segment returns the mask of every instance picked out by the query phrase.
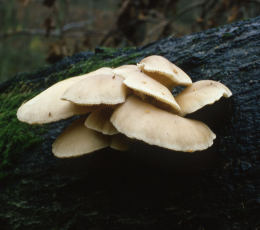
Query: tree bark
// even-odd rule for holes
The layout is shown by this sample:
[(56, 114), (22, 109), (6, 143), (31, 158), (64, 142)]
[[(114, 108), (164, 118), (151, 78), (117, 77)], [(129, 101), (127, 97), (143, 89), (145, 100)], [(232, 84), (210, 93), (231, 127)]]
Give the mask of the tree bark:
[[(0, 158), (2, 165), (0, 172), (2, 176), (0, 183), (0, 219), (1, 229), (258, 229), (260, 225), (260, 185), (259, 181), (260, 169), (259, 151), (260, 147), (260, 112), (259, 108), (260, 92), (260, 17), (251, 19), (179, 38), (172, 37), (155, 42), (144, 47), (113, 50), (105, 48), (97, 48), (95, 53), (86, 52), (65, 59), (57, 64), (34, 73), (20, 74), (0, 85), (0, 121), (2, 132), (0, 130)], [(216, 126), (217, 140), (214, 146), (214, 163), (209, 159), (212, 155), (203, 152), (196, 155), (183, 157), (177, 153), (177, 160), (182, 162), (182, 170), (173, 170), (177, 163), (161, 161), (166, 153), (153, 147), (149, 148), (139, 145), (127, 153), (104, 150), (76, 159), (59, 160), (51, 154), (51, 143), (70, 121), (63, 121), (41, 127), (32, 128), (28, 125), (22, 124), (16, 120), (15, 113), (21, 102), (44, 89), (58, 80), (90, 71), (103, 66), (114, 66), (138, 62), (144, 57), (153, 54), (163, 55), (187, 72), (193, 81), (208, 79), (220, 81), (229, 87), (234, 94), (228, 104), (230, 109), (223, 123)], [(160, 153), (158, 164), (149, 157)], [(227, 111), (222, 109), (220, 113), (225, 115)], [(198, 165), (191, 170), (186, 168)]]

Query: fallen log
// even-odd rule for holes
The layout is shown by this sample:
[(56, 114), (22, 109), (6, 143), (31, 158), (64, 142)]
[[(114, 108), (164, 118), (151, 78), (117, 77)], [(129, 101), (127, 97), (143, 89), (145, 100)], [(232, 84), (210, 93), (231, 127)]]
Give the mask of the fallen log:
[[(260, 227), (260, 185), (259, 181), (260, 169), (260, 112), (259, 108), (260, 90), (260, 17), (251, 19), (179, 38), (172, 37), (157, 41), (144, 47), (120, 49), (97, 48), (94, 53), (84, 52), (65, 59), (55, 65), (30, 73), (19, 74), (10, 80), (0, 84), (0, 219), (1, 229), (256, 229)], [(51, 144), (57, 136), (70, 120), (63, 121), (43, 126), (30, 126), (16, 120), (16, 111), (21, 103), (59, 80), (91, 71), (104, 66), (115, 67), (124, 64), (136, 63), (144, 57), (153, 54), (164, 56), (182, 68), (193, 80), (210, 79), (220, 81), (229, 87), (233, 93), (232, 100), (228, 102), (229, 108), (224, 124), (216, 125), (217, 141), (214, 145), (214, 163), (208, 168), (209, 158), (201, 165), (201, 158), (195, 157), (181, 159), (185, 171), (163, 170), (165, 166), (172, 168), (177, 167), (179, 163), (171, 165), (160, 162), (160, 167), (153, 160), (150, 164), (150, 155), (165, 153), (138, 145), (136, 152), (121, 153), (107, 149), (78, 159), (64, 160), (56, 159), (51, 152)], [(185, 168), (198, 164), (195, 170), (190, 171)], [(136, 155), (142, 155), (141, 159)]]

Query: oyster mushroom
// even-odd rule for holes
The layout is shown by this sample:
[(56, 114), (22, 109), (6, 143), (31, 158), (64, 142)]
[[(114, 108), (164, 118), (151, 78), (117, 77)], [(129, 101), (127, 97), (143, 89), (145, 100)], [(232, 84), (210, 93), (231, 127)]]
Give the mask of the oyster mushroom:
[(201, 122), (185, 118), (179, 116), (160, 109), (141, 100), (134, 96), (130, 96), (125, 103), (119, 106), (112, 115), (110, 120), (119, 132), (125, 134), (127, 137), (141, 140), (151, 145), (155, 145), (177, 151), (192, 152), (206, 149), (212, 145), (216, 135), (212, 132), (208, 126)]
[(226, 86), (219, 82), (211, 80), (202, 80), (194, 83), (186, 88), (179, 94), (175, 97), (175, 98), (177, 102), (181, 108), (181, 115), (184, 116), (187, 114), (192, 113), (200, 109), (206, 105), (212, 104), (217, 101), (222, 97), (227, 97), (225, 98), (231, 97), (232, 93)]
[[(202, 122), (182, 117), (190, 113), (192, 114), (206, 105), (211, 104), (223, 97), (229, 97), (233, 94), (227, 87), (218, 82), (208, 80), (192, 83), (191, 79), (179, 68), (163, 57), (154, 54), (142, 60), (138, 65), (125, 65), (113, 69), (105, 67), (88, 74), (67, 79), (57, 83), (21, 106), (16, 114), (19, 120), (32, 124), (41, 124), (60, 120), (75, 115), (79, 115), (91, 112), (87, 118), (81, 118), (72, 123), (55, 141), (52, 149), (55, 156), (62, 158), (81, 156), (107, 147), (122, 151), (127, 149), (130, 138), (139, 140), (149, 144), (171, 150), (182, 152), (192, 152), (208, 149), (212, 144), (216, 136), (207, 125)], [(175, 98), (169, 88), (177, 85), (189, 86)], [(161, 108), (167, 108), (171, 107), (171, 113)]]
[(113, 111), (111, 108), (100, 108), (102, 109), (98, 109), (90, 113), (85, 122), (85, 126), (89, 128), (90, 129), (92, 129), (102, 133), (106, 135), (114, 135), (118, 133), (118, 132), (115, 128), (110, 121), (111, 113), (112, 115)]
[(73, 122), (69, 127), (67, 127), (62, 133), (55, 141), (52, 146), (52, 151), (55, 156), (59, 158), (64, 158), (75, 157), (90, 153), (104, 148), (109, 146), (109, 139), (105, 136), (95, 131), (84, 126), (85, 118), (81, 118)]
[(84, 76), (74, 77), (59, 82), (53, 85), (36, 96), (30, 100), (26, 102), (20, 106), (17, 112), (17, 117), (20, 121), (25, 122), (31, 124), (41, 124), (53, 122), (70, 117), (74, 115), (84, 114), (91, 111), (91, 107), (83, 107), (79, 106), (67, 101), (61, 100), (61, 96), (63, 95), (64, 91), (74, 83), (84, 78), (86, 76), (82, 75)]
[(174, 86), (178, 85), (182, 85), (186, 86), (192, 84), (192, 80), (190, 78), (185, 72), (165, 58), (161, 56), (157, 55), (153, 55), (145, 58), (140, 61), (137, 65), (142, 71), (151, 77), (168, 87), (168, 88), (172, 88)]
[(126, 86), (134, 91), (137, 95), (143, 97), (141, 98), (145, 98), (145, 95), (149, 96), (155, 99), (160, 102), (169, 106), (175, 111), (180, 111), (180, 108), (169, 89), (160, 83), (143, 73), (142, 72), (129, 69), (125, 69), (127, 70), (124, 72), (122, 71), (119, 75), (126, 79), (123, 82)]
[(62, 99), (72, 102), (78, 105), (101, 105), (99, 104), (112, 105), (122, 103), (124, 102), (127, 94), (127, 90), (126, 86), (122, 83), (123, 79), (116, 75), (112, 72), (105, 74), (93, 75), (85, 78), (77, 82), (67, 89), (63, 95)]
[(53, 85), (42, 92), (30, 100), (22, 104), (19, 108), (17, 112), (17, 117), (20, 121), (25, 122), (31, 124), (43, 124), (57, 121), (59, 120), (68, 118), (75, 115), (85, 114), (89, 112), (94, 108), (90, 107), (83, 107), (67, 101), (61, 100), (61, 98), (65, 91), (74, 84), (80, 81), (89, 76), (94, 76), (106, 72), (111, 71), (111, 68), (104, 67), (95, 71), (79, 76), (69, 78), (61, 81)]

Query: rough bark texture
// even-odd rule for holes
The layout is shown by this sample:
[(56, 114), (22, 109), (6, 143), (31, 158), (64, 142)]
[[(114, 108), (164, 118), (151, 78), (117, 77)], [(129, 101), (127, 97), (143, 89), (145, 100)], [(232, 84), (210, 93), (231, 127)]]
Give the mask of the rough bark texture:
[[(260, 90), (260, 17), (252, 19), (180, 38), (168, 38), (137, 49), (112, 50), (100, 48), (94, 53), (82, 53), (66, 59), (54, 66), (29, 74), (21, 74), (9, 81), (0, 85), (0, 153), (0, 229), (260, 229), (260, 185), (259, 181), (260, 169), (259, 151), (260, 147), (260, 112), (259, 108)], [(194, 81), (201, 79), (210, 79), (219, 80), (228, 86), (233, 92), (233, 97), (228, 103), (230, 108), (223, 124), (218, 124), (214, 129), (218, 136), (211, 153), (202, 153), (192, 156), (177, 153), (172, 161), (160, 159), (168, 159), (169, 152), (147, 147), (140, 144), (126, 154), (108, 150), (101, 151), (78, 159), (66, 160), (55, 159), (51, 153), (51, 144), (56, 137), (69, 121), (64, 121), (41, 127), (31, 127), (16, 120), (15, 113), (21, 102), (31, 97), (53, 83), (67, 77), (87, 72), (102, 66), (116, 66), (126, 63), (133, 63), (150, 54), (161, 54), (178, 65), (190, 75)], [(217, 163), (213, 165), (208, 158), (214, 158)], [(221, 109), (221, 114), (225, 114), (226, 110)], [(174, 170), (175, 165), (179, 170)]]

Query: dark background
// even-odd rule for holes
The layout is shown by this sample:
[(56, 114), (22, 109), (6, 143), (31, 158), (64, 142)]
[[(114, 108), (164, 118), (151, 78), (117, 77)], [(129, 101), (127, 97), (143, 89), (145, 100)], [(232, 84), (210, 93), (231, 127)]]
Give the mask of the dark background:
[(141, 46), (162, 38), (169, 36), (180, 36), (203, 30), (232, 22), (238, 20), (254, 17), (260, 14), (260, 0), (254, 0), (166, 0), (162, 1), (152, 0), (51, 0), (0, 0), (0, 82), (12, 77), (15, 73), (23, 71), (29, 71), (45, 65), (54, 63), (66, 56), (72, 55), (81, 51), (92, 50), (98, 46), (116, 47), (137, 46)]

